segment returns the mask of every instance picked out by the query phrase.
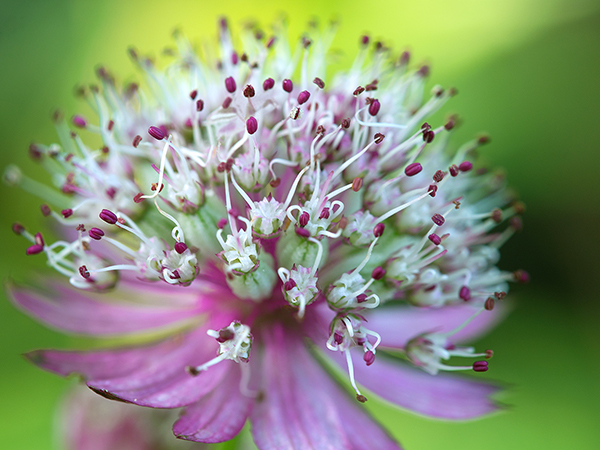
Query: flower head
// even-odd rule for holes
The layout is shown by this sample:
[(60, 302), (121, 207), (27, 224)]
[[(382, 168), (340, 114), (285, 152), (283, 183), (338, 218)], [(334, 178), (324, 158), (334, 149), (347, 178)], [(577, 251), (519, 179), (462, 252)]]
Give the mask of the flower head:
[[(187, 408), (173, 428), (178, 438), (215, 443), (233, 438), (249, 417), (259, 448), (398, 448), (361, 406), (368, 390), (398, 405), (429, 416), (453, 419), (474, 418), (497, 408), (489, 397), (496, 387), (469, 379), (430, 376), (442, 370), (488, 370), (485, 359), (465, 367), (446, 364), (451, 356), (491, 357), (451, 343), (480, 334), (498, 320), (494, 303), (503, 301), (510, 280), (527, 278), (497, 269), (499, 248), (518, 227), (522, 206), (507, 193), (501, 178), (472, 164), (482, 139), (474, 139), (453, 152), (448, 142), (455, 118), (435, 127), (424, 121), (455, 93), (435, 86), (428, 100), (422, 100), (427, 67), (410, 67), (405, 52), (396, 63), (383, 48), (363, 45), (351, 69), (327, 78), (327, 34), (304, 40), (294, 54), (282, 34), (269, 39), (246, 32), (241, 53), (236, 52), (226, 24), (221, 24), (217, 61), (197, 56), (178, 34), (179, 58), (164, 70), (132, 50), (132, 56), (146, 78), (148, 89), (118, 86), (105, 70), (99, 73), (102, 86), (88, 93), (97, 106), (98, 120), (75, 117), (71, 133), (64, 122), (58, 122), (60, 145), (36, 146), (36, 156), (50, 166), (59, 191), (39, 192), (50, 205), (42, 210), (65, 226), (64, 239), (51, 243), (19, 226), (14, 230), (32, 242), (28, 254), (42, 254), (79, 292), (52, 281), (53, 295), (16, 289), (13, 300), (20, 308), (67, 332), (104, 336), (160, 332), (163, 338), (141, 345), (85, 352), (39, 351), (28, 355), (37, 365), (59, 374), (80, 373), (92, 390), (108, 398), (156, 408)], [(323, 361), (329, 370), (345, 370), (358, 403), (322, 368)], [(88, 147), (77, 134), (80, 128), (100, 135), (104, 145), (100, 150)], [(32, 183), (13, 167), (6, 180), (27, 188)]]

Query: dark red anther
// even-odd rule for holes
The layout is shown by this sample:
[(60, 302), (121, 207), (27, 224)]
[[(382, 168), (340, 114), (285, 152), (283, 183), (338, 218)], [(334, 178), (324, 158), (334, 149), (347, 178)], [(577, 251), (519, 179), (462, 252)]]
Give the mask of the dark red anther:
[(29, 156), (34, 160), (39, 160), (42, 158), (43, 154), (39, 146), (34, 143), (31, 143), (29, 147)]
[(417, 74), (421, 76), (422, 77), (426, 77), (429, 75), (430, 71), (430, 69), (428, 65), (424, 65), (418, 70)]
[(370, 38), (368, 35), (363, 35), (362, 37), (361, 35), (360, 41), (361, 45), (366, 46), (369, 44)]
[(100, 213), (99, 215), (100, 219), (109, 224), (114, 224), (117, 222), (118, 218), (116, 214), (111, 211), (107, 209), (103, 209)]
[(276, 178), (270, 181), (272, 182), (269, 183), (271, 187), (275, 188), (279, 186), (281, 182), (281, 180), (280, 178)]
[(289, 278), (291, 279), (287, 280), (284, 284), (284, 288), (286, 291), (290, 291), (291, 290), (298, 285), (296, 283), (293, 279)]
[(249, 84), (244, 87), (243, 94), (246, 98), (251, 98), (255, 96), (255, 90), (253, 86)]
[(139, 192), (141, 193), (136, 194), (133, 199), (135, 203), (141, 203), (143, 200), (143, 193)]
[(85, 265), (81, 265), (78, 269), (80, 274), (84, 279), (88, 279), (92, 276), (91, 275), (89, 271)]
[(463, 161), (458, 167), (461, 172), (466, 172), (471, 170), (473, 166), (471, 162), (467, 161)]
[(510, 219), (510, 227), (512, 228), (516, 231), (521, 231), (523, 227), (522, 221), (520, 217), (519, 216), (515, 216)]
[(423, 133), (423, 138), (424, 142), (429, 143), (431, 143), (433, 140), (435, 136), (435, 134), (433, 130), (429, 130)]
[(95, 240), (99, 240), (106, 234), (101, 229), (94, 227), (95, 228), (91, 228), (88, 233), (90, 237), (91, 238)]
[(204, 108), (204, 101), (201, 99), (200, 99), (196, 101), (196, 111), (199, 112), (203, 110)]
[(271, 48), (274, 44), (276, 40), (276, 38), (275, 37), (271, 37), (267, 42), (266, 44), (266, 48)]
[(443, 170), (440, 170), (436, 171), (433, 177), (433, 180), (437, 183), (441, 182), (445, 176), (445, 172), (441, 171)]
[(313, 81), (313, 83), (319, 87), (320, 89), (324, 89), (325, 85), (324, 81), (320, 78), (319, 77), (315, 77)]
[(226, 168), (226, 164), (223, 162), (222, 162), (218, 164), (217, 169), (218, 172), (221, 173), (225, 172)]
[(497, 208), (493, 209), (490, 216), (492, 220), (496, 223), (501, 223), (503, 218), (503, 214), (501, 209)]
[(39, 232), (35, 234), (34, 239), (35, 244), (39, 245), (43, 247), (45, 244), (42, 234)]
[(487, 361), (476, 361), (473, 365), (473, 370), (477, 372), (486, 372), (488, 369), (488, 365)]
[(386, 272), (386, 270), (379, 266), (374, 269), (373, 270), (371, 276), (373, 279), (378, 280), (382, 279), (385, 276)]
[(363, 185), (363, 179), (359, 177), (355, 177), (352, 183), (352, 189), (354, 192), (358, 192), (361, 188)]
[(328, 219), (330, 216), (330, 212), (329, 208), (325, 207), (321, 212), (319, 216), (319, 219)]
[(437, 213), (432, 216), (432, 221), (438, 226), (442, 226), (445, 222), (445, 218), (440, 214)]
[(310, 93), (308, 91), (304, 90), (305, 91), (300, 92), (297, 99), (298, 100), (298, 104), (301, 105), (307, 102), (310, 97)]
[(136, 135), (133, 140), (133, 142), (132, 144), (134, 148), (137, 148), (141, 142), (142, 141), (142, 137), (140, 135)]
[(195, 100), (198, 94), (198, 91), (195, 89), (191, 91), (189, 95), (192, 100)]
[(275, 82), (273, 78), (268, 78), (264, 80), (263, 85), (263, 90), (265, 91), (269, 90), (273, 88), (275, 84)]
[(490, 359), (492, 358), (494, 354), (493, 350), (489, 349), (488, 349), (483, 353), (485, 353), (485, 357), (486, 359)]
[(494, 292), (494, 297), (498, 300), (503, 300), (506, 296), (507, 295), (506, 292), (502, 291), (498, 292)]
[(51, 210), (49, 206), (46, 204), (42, 204), (40, 207), (40, 208), (42, 215), (46, 217), (50, 215), (51, 214)]
[(336, 331), (334, 334), (334, 341), (337, 345), (341, 345), (343, 343), (344, 339), (342, 334)]
[(316, 134), (322, 136), (325, 134), (326, 130), (324, 126), (323, 125), (320, 125), (317, 127)]
[(471, 299), (471, 293), (470, 289), (466, 286), (462, 286), (459, 291), (459, 298), (460, 298), (465, 301), (467, 301)]
[(232, 102), (232, 98), (229, 96), (227, 96), (224, 100), (222, 104), (222, 108), (225, 109), (229, 108)]
[(226, 90), (230, 93), (234, 93), (237, 87), (236, 83), (234, 78), (230, 76), (225, 79), (225, 84)]
[(384, 134), (380, 133), (376, 133), (374, 136), (374, 142), (377, 144), (379, 144), (384, 140), (385, 136)]
[[(226, 162), (225, 163), (225, 168), (227, 172), (230, 172), (235, 162), (233, 158), (228, 158)], [(235, 215), (237, 216), (238, 214), (236, 213)]]
[(240, 60), (243, 62), (247, 63), (248, 61), (248, 57), (246, 53), (242, 53), (241, 57), (240, 55)]
[(459, 170), (457, 166), (453, 164), (453, 165), (449, 167), (450, 176), (455, 177), (459, 174)]
[(376, 238), (381, 237), (385, 229), (385, 225), (383, 223), (379, 223), (374, 227), (373, 232), (373, 233)]
[(255, 134), (258, 128), (258, 123), (256, 118), (252, 116), (248, 118), (246, 122), (246, 126), (247, 132), (251, 135)]
[(360, 403), (364, 403), (368, 400), (367, 399), (364, 395), (360, 394), (357, 394), (356, 398)]
[(310, 214), (307, 212), (305, 211), (301, 213), (299, 219), (298, 218), (299, 225), (302, 227), (304, 227), (309, 223), (310, 219)]
[(422, 130), (424, 130), (424, 132), (429, 131), (431, 128), (430, 124), (429, 124), (426, 122), (424, 122), (421, 127)]
[(482, 145), (486, 144), (490, 142), (490, 136), (488, 135), (482, 135), (478, 138), (478, 142), (481, 146)]
[(350, 118), (346, 118), (342, 120), (341, 125), (342, 128), (347, 129), (350, 127), (351, 122)]
[(368, 366), (372, 365), (375, 360), (375, 355), (372, 351), (368, 350), (364, 353), (364, 354), (363, 358), (367, 366)]
[(289, 79), (284, 79), (282, 83), (282, 87), (285, 92), (290, 93), (292, 92), (293, 88), (293, 84), (291, 80)]
[(372, 116), (376, 116), (378, 113), (380, 109), (381, 105), (378, 99), (373, 99), (370, 104), (368, 110), (369, 114)]
[(26, 253), (28, 255), (32, 255), (41, 253), (43, 250), (43, 246), (41, 245), (36, 244), (27, 248)]
[(223, 343), (230, 340), (234, 338), (235, 336), (234, 332), (227, 328), (222, 328), (224, 329), (220, 329), (218, 333), (218, 337), (216, 338), (217, 342), (222, 343)]
[(437, 234), (433, 233), (429, 235), (428, 238), (435, 246), (440, 245), (441, 241), (441, 239)]
[(489, 311), (493, 310), (495, 305), (495, 301), (494, 297), (488, 297), (484, 304), (484, 308)]
[(110, 151), (108, 146), (103, 146), (101, 150), (103, 154), (108, 154), (109, 152)]
[(73, 125), (79, 128), (84, 128), (87, 126), (87, 122), (86, 121), (82, 116), (76, 115), (77, 116), (73, 116), (72, 121)]
[(150, 126), (148, 130), (148, 134), (154, 138), (158, 140), (163, 140), (165, 137), (165, 133), (159, 128), (155, 126)]
[(422, 167), (420, 163), (415, 162), (415, 163), (410, 164), (406, 167), (404, 171), (407, 176), (411, 177), (421, 172), (422, 171)]
[(73, 214), (73, 210), (69, 208), (70, 209), (63, 209), (61, 212), (61, 213), (64, 218), (68, 218), (69, 217)]
[(222, 229), (227, 225), (228, 221), (226, 218), (221, 218), (217, 223), (217, 227), (220, 229)]
[(438, 189), (438, 186), (434, 184), (430, 184), (428, 188), (428, 192), (431, 197), (435, 197)]
[(448, 119), (448, 120), (444, 126), (444, 129), (448, 131), (452, 130), (455, 126), (455, 119), (452, 117)]
[(529, 282), (530, 278), (529, 273), (521, 269), (517, 270), (517, 271), (513, 272), (513, 276), (516, 282), (524, 284)]
[(188, 248), (188, 246), (183, 242), (177, 242), (174, 246), (175, 251), (179, 254), (183, 254)]
[(84, 224), (78, 224), (76, 228), (77, 231), (85, 232), (86, 230)]
[(12, 231), (17, 235), (21, 235), (25, 230), (25, 228), (19, 223), (14, 223), (12, 226)]
[(310, 233), (307, 229), (299, 227), (296, 227), (295, 230), (296, 234), (302, 237), (308, 238), (309, 236), (310, 238)]
[(365, 88), (361, 86), (359, 86), (354, 90), (353, 95), (356, 96), (357, 96), (361, 94), (365, 91)]

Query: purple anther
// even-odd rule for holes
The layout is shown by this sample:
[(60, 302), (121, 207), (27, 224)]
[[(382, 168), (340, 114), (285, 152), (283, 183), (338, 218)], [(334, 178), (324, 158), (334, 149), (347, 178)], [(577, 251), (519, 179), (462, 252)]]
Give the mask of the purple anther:
[(485, 357), (486, 359), (490, 359), (492, 358), (494, 354), (493, 350), (489, 349), (488, 349), (483, 353), (485, 353)]
[(246, 98), (251, 98), (255, 96), (255, 90), (253, 86), (249, 84), (244, 87), (243, 94)]
[(363, 185), (363, 179), (359, 177), (355, 177), (352, 183), (352, 189), (354, 192), (358, 192), (361, 188)]
[(226, 78), (225, 80), (225, 84), (226, 90), (230, 93), (234, 93), (236, 89), (237, 88), (236, 83), (234, 78), (230, 76), (231, 77)]
[(180, 279), (181, 277), (181, 276), (180, 272), (176, 269), (177, 270), (174, 270), (170, 276), (170, 278), (174, 280), (176, 279)]
[(282, 87), (285, 92), (290, 93), (292, 92), (293, 88), (293, 84), (291, 80), (289, 79), (284, 79), (282, 83)]
[(450, 118), (446, 123), (444, 126), (445, 130), (449, 131), (453, 129), (454, 128), (456, 123), (454, 118)]
[(203, 110), (204, 108), (204, 101), (201, 99), (200, 99), (196, 101), (196, 111), (199, 112)]
[(222, 218), (218, 221), (217, 226), (220, 229), (222, 229), (227, 225), (228, 221), (226, 218)]
[(111, 211), (107, 209), (103, 209), (100, 213), (99, 215), (100, 219), (109, 224), (114, 224), (117, 222), (118, 218), (116, 214)]
[(346, 118), (342, 120), (341, 125), (342, 128), (347, 129), (350, 127), (351, 121), (349, 118)]
[(429, 75), (430, 71), (430, 69), (428, 65), (423, 65), (416, 73), (422, 77), (426, 77)]
[(142, 137), (140, 135), (136, 135), (133, 140), (133, 142), (132, 144), (134, 148), (137, 148), (141, 142), (142, 141)]
[(73, 125), (79, 128), (85, 128), (87, 124), (86, 120), (81, 116), (77, 115), (75, 116), (73, 116), (72, 121)]
[(42, 204), (40, 207), (40, 209), (42, 213), (42, 215), (46, 217), (50, 215), (51, 214), (51, 210), (49, 206), (46, 204)]
[(423, 138), (424, 142), (429, 143), (430, 143), (434, 140), (435, 134), (433, 130), (430, 130), (423, 133)]
[(441, 170), (437, 170), (434, 175), (433, 178), (433, 180), (437, 183), (441, 182), (445, 176), (445, 172), (444, 172)]
[(495, 305), (495, 301), (494, 297), (488, 297), (484, 304), (484, 308), (489, 311), (493, 310)]
[(304, 227), (309, 223), (310, 219), (310, 214), (307, 212), (305, 211), (301, 213), (299, 219), (298, 218), (299, 225), (302, 227)]
[(488, 369), (488, 365), (487, 361), (476, 361), (473, 365), (473, 370), (477, 372), (486, 372)]
[(81, 265), (83, 266), (80, 266), (78, 270), (79, 270), (80, 275), (85, 279), (89, 279), (91, 275), (89, 271), (85, 265)]
[(330, 216), (330, 212), (329, 208), (325, 207), (324, 207), (321, 212), (319, 216), (319, 219), (328, 219)]
[(468, 286), (462, 286), (459, 291), (459, 298), (460, 298), (465, 301), (467, 301), (471, 299), (471, 292)]
[(144, 194), (140, 192), (141, 193), (136, 194), (133, 199), (135, 203), (141, 203), (143, 200), (143, 198), (142, 198)]
[(431, 197), (435, 197), (437, 193), (438, 187), (438, 186), (434, 184), (430, 184), (428, 188), (428, 192)]
[(411, 177), (421, 172), (422, 171), (422, 167), (420, 163), (417, 162), (409, 164), (404, 171), (407, 176)]
[(298, 285), (296, 283), (293, 279), (290, 278), (289, 280), (284, 283), (284, 288), (286, 291), (290, 291), (291, 290)]
[(69, 217), (73, 214), (73, 210), (69, 208), (70, 209), (65, 209), (61, 211), (61, 215), (62, 214), (64, 218), (68, 218)]
[(372, 116), (376, 116), (378, 113), (380, 109), (381, 105), (378, 99), (373, 99), (370, 104), (368, 110), (369, 114)]
[(491, 219), (496, 223), (501, 223), (502, 221), (503, 215), (502, 210), (498, 208), (494, 208), (491, 213)]
[(440, 245), (441, 241), (441, 239), (437, 234), (433, 233), (429, 235), (428, 238), (435, 246)]
[(222, 343), (223, 343), (230, 340), (234, 338), (235, 336), (234, 332), (227, 328), (222, 328), (224, 329), (220, 329), (218, 333), (218, 337), (216, 338), (217, 342)]
[(336, 331), (334, 334), (334, 341), (337, 345), (341, 345), (343, 343), (344, 339), (343, 335), (340, 333)]
[(371, 351), (369, 350), (365, 352), (363, 358), (367, 366), (368, 366), (372, 365), (375, 360), (375, 354)]
[(519, 269), (513, 273), (513, 276), (516, 282), (523, 284), (528, 283), (530, 279), (529, 273), (521, 269)]
[(22, 224), (18, 223), (14, 223), (12, 226), (12, 231), (17, 235), (21, 235), (25, 230), (24, 226)]
[(189, 95), (192, 100), (195, 100), (198, 94), (198, 91), (195, 89), (191, 91)]
[(35, 244), (27, 248), (26, 253), (28, 255), (32, 255), (41, 253), (43, 251), (43, 247), (44, 246)]
[(325, 85), (324, 81), (320, 78), (319, 77), (315, 77), (313, 81), (313, 83), (319, 87), (320, 89), (324, 89)]
[(378, 280), (382, 279), (385, 276), (386, 272), (386, 270), (379, 266), (374, 269), (373, 270), (371, 276), (373, 279)]
[(370, 37), (367, 35), (362, 35), (360, 39), (360, 43), (364, 46), (368, 45), (370, 40)]
[(521, 219), (519, 216), (515, 216), (511, 218), (509, 223), (511, 228), (512, 228), (516, 231), (518, 231), (522, 230), (523, 226), (523, 224)]
[(383, 223), (379, 223), (374, 227), (373, 232), (373, 233), (376, 238), (381, 237), (385, 229), (385, 225)]
[(276, 38), (275, 37), (271, 37), (267, 42), (266, 44), (266, 48), (271, 48), (274, 44), (276, 42)]
[(188, 248), (188, 246), (183, 242), (177, 242), (174, 246), (175, 251), (179, 254), (183, 254)]
[(471, 170), (473, 166), (471, 162), (467, 161), (463, 161), (458, 167), (461, 172), (466, 172)]
[(45, 244), (42, 234), (39, 232), (35, 234), (34, 239), (35, 244), (39, 245), (43, 247)]
[(91, 228), (88, 233), (90, 237), (91, 238), (95, 240), (100, 240), (105, 234), (102, 229), (97, 228), (93, 227), (95, 228)]
[(365, 88), (361, 86), (359, 86), (353, 91), (353, 95), (356, 96), (360, 95), (361, 94), (365, 91)]
[(458, 176), (459, 170), (457, 166), (453, 164), (453, 165), (449, 167), (449, 171), (451, 176), (454, 177)]
[(436, 225), (441, 226), (445, 223), (445, 221), (444, 217), (440, 214), (437, 213), (432, 216), (432, 220)]
[(148, 130), (148, 134), (154, 138), (158, 140), (163, 140), (165, 137), (165, 133), (159, 128), (155, 126), (150, 126)]
[(263, 85), (263, 90), (266, 91), (272, 89), (274, 86), (275, 82), (273, 78), (268, 78), (264, 80)]
[(364, 303), (367, 299), (367, 295), (363, 293), (356, 296), (356, 299), (358, 303)]
[(237, 52), (233, 51), (231, 55), (231, 61), (233, 65), (237, 65), (237, 64), (239, 60)]
[(117, 192), (117, 190), (113, 187), (109, 187), (105, 192), (107, 196), (111, 199), (114, 199)]
[(310, 94), (307, 90), (300, 92), (297, 99), (299, 104), (300, 105), (301, 105), (307, 102), (310, 97)]
[(478, 143), (482, 145), (486, 144), (490, 142), (490, 136), (488, 135), (483, 135), (478, 138)]
[(310, 237), (310, 233), (307, 229), (299, 227), (296, 227), (295, 231), (297, 235), (307, 238)]
[(252, 116), (247, 119), (246, 124), (246, 128), (249, 134), (252, 135), (257, 132), (258, 127), (258, 123), (256, 118)]
[(374, 136), (374, 141), (376, 144), (380, 144), (385, 138), (385, 135), (381, 133), (376, 133)]
[(222, 104), (222, 108), (225, 109), (229, 108), (232, 102), (232, 98), (229, 96), (227, 96), (224, 100)]

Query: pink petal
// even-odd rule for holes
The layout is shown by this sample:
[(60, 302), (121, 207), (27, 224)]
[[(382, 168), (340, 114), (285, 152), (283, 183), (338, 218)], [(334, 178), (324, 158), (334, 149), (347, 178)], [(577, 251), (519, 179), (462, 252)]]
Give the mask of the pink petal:
[(57, 287), (55, 295), (41, 294), (29, 289), (13, 289), (10, 296), (15, 305), (26, 313), (41, 320), (54, 328), (68, 332), (85, 335), (116, 335), (137, 332), (169, 326), (196, 317), (202, 311), (201, 302), (190, 303), (186, 306), (180, 305), (160, 306), (148, 304), (122, 303), (112, 302), (104, 296), (71, 288)]
[(251, 367), (261, 367), (262, 397), (255, 405), (251, 416), (253, 436), (256, 444), (262, 450), (319, 448), (336, 450), (351, 449), (399, 449), (398, 445), (376, 425), (358, 402), (342, 391), (309, 353), (305, 347), (300, 336), (278, 324), (262, 334), (265, 344), (264, 359)]
[[(362, 351), (356, 350), (353, 355), (355, 375), (358, 382), (382, 398), (399, 406), (417, 413), (436, 418), (456, 420), (464, 420), (474, 418), (497, 411), (498, 407), (490, 397), (499, 390), (498, 386), (471, 380), (473, 378), (448, 375), (444, 374), (433, 376), (419, 369), (410, 367), (399, 361), (395, 361), (378, 352), (375, 362), (370, 367), (362, 362)], [(331, 354), (336, 354), (335, 360), (345, 372), (346, 370), (346, 360), (339, 352), (333, 352), (326, 350)]]
[(224, 442), (233, 438), (240, 432), (250, 412), (254, 399), (240, 393), (241, 371), (239, 367), (231, 367), (227, 374), (215, 389), (197, 402), (187, 407), (182, 415), (173, 427), (174, 434), (181, 439), (199, 442), (210, 443)]
[(221, 317), (212, 318), (210, 323), (185, 335), (175, 337), (150, 346), (111, 350), (83, 352), (39, 351), (27, 355), (34, 363), (47, 370), (63, 375), (78, 373), (86, 378), (88, 386), (101, 395), (111, 398), (146, 406), (161, 408), (174, 408), (188, 405), (198, 400), (217, 386), (233, 362), (227, 361), (216, 365), (196, 376), (189, 375), (185, 369), (188, 366), (197, 366), (215, 357), (218, 346), (214, 339), (206, 335), (207, 328), (220, 328), (229, 324), (232, 318)]

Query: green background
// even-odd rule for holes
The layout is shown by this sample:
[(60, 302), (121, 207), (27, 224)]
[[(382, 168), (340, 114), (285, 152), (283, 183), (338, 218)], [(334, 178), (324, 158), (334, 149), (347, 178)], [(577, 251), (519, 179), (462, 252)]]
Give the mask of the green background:
[[(73, 95), (74, 85), (93, 82), (96, 64), (105, 64), (122, 79), (134, 80), (137, 75), (125, 51), (132, 44), (144, 53), (157, 53), (172, 42), (170, 32), (177, 26), (195, 43), (216, 36), (216, 17), (225, 13), (236, 26), (253, 17), (266, 26), (284, 13), (289, 17), (292, 36), (298, 36), (310, 18), (337, 19), (342, 23), (334, 45), (343, 51), (342, 62), (351, 61), (360, 34), (367, 32), (399, 51), (410, 48), (416, 60), (432, 63), (432, 82), (457, 87), (461, 93), (446, 106), (445, 112), (459, 112), (464, 122), (455, 137), (456, 145), (480, 131), (489, 131), (493, 142), (482, 149), (482, 157), (492, 165), (505, 168), (509, 181), (529, 208), (524, 216), (525, 229), (505, 245), (501, 267), (507, 269), (526, 268), (533, 276), (530, 285), (513, 287), (514, 310), (507, 320), (478, 344), (478, 348), (493, 348), (496, 354), (485, 377), (504, 381), (509, 389), (501, 400), (511, 406), (504, 412), (482, 420), (459, 424), (427, 420), (369, 401), (369, 407), (409, 449), (600, 449), (599, 362), (600, 332), (599, 279), (600, 231), (600, 3), (586, 0), (422, 1), (229, 1), (217, 2), (193, 1), (0, 1), (0, 164), (17, 163), (30, 175), (47, 179), (38, 167), (26, 158), (30, 141), (56, 142), (50, 112), (58, 106), (69, 116), (83, 108)], [(53, 449), (56, 404), (70, 383), (39, 370), (24, 361), (19, 354), (40, 347), (67, 347), (71, 340), (46, 329), (15, 310), (4, 298), (0, 299), (0, 448), (5, 449)], [(25, 281), (44, 268), (42, 258), (25, 257), (26, 242), (13, 235), (9, 227), (16, 219), (33, 229), (48, 227), (39, 211), (40, 200), (2, 184), (0, 237), (2, 277)]]

